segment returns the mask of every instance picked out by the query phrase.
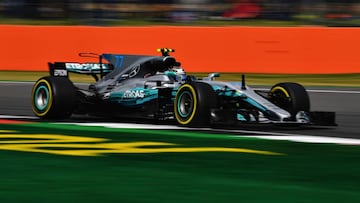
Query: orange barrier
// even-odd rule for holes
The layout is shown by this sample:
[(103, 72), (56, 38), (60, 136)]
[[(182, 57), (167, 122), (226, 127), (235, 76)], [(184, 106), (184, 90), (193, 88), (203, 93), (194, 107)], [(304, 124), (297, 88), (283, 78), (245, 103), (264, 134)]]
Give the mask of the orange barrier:
[(274, 73), (360, 73), (360, 59), (358, 49), (360, 45), (360, 28), (286, 27), (220, 27), (160, 26), (138, 27), (102, 27), (80, 26), (0, 26), (1, 58), (0, 70), (47, 70), (47, 61), (79, 61), (78, 52), (145, 54), (156, 55), (156, 48), (167, 47), (177, 49), (174, 54), (188, 72), (215, 72)]

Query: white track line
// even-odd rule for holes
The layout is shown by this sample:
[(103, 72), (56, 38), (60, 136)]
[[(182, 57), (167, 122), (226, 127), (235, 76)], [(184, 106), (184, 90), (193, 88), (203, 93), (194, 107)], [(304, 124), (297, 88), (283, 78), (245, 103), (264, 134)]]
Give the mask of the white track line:
[[(311, 143), (328, 144), (332, 144), (351, 145), (360, 145), (360, 139), (347, 138), (331, 137), (316, 136), (304, 135), (290, 135), (286, 136), (280, 135), (273, 135), (268, 136), (264, 135), (265, 136), (240, 136), (243, 137), (254, 137), (262, 139), (275, 140), (279, 140), (296, 142)], [(273, 134), (275, 133), (271, 133), (269, 134)]]
[[(307, 92), (316, 93), (328, 93), (345, 94), (360, 94), (360, 91), (352, 90), (336, 90), (332, 89), (334, 90), (329, 89), (327, 90), (323, 89), (325, 90), (317, 89), (306, 89)], [(269, 91), (269, 89), (261, 88), (259, 89), (255, 88), (253, 89), (264, 91)], [(339, 88), (341, 88), (340, 86)]]
[(7, 115), (0, 115), (0, 119), (39, 119), (38, 117), (32, 116), (23, 116)]
[(307, 90), (308, 92), (321, 93), (331, 93), (346, 94), (360, 94), (360, 91), (343, 90), (315, 90), (309, 89), (311, 90)]
[(181, 127), (173, 125), (158, 125), (146, 124), (126, 123), (74, 123), (76, 122), (69, 123), (63, 122), (65, 123), (58, 123), (61, 124), (69, 124), (82, 126), (93, 127), (99, 127), (123, 129), (125, 128), (128, 129), (140, 129), (159, 130), (163, 129), (165, 130), (169, 130), (178, 129), (176, 130), (182, 129), (186, 129), (183, 127)]
[[(99, 127), (125, 129), (123, 128), (132, 129), (137, 129), (160, 130), (184, 130), (184, 129), (197, 131), (201, 130), (225, 132), (237, 133), (241, 134), (232, 136), (241, 138), (245, 137), (250, 138), (256, 138), (272, 140), (280, 140), (296, 142), (311, 143), (335, 144), (348, 145), (360, 145), (360, 139), (335, 137), (318, 136), (288, 133), (268, 132), (261, 131), (243, 130), (216, 129), (206, 128), (189, 128), (181, 127), (173, 125), (159, 125), (145, 124), (123, 123), (81, 123), (71, 122), (73, 123), (65, 122), (54, 123), (57, 124), (69, 124), (82, 126), (95, 127)], [(38, 117), (24, 116), (0, 115), (0, 119), (35, 119)], [(242, 134), (250, 134), (254, 134), (255, 135), (240, 135)]]
[(130, 123), (66, 123), (69, 124), (73, 124), (83, 126), (94, 126), (110, 128), (114, 128), (143, 129), (156, 130), (160, 129), (171, 130), (176, 129), (174, 130), (185, 129), (197, 131), (200, 130), (210, 130), (224, 132), (241, 133), (248, 134), (250, 133), (258, 135), (250, 135), (252, 136), (244, 135), (235, 135), (232, 137), (237, 137), (244, 138), (242, 137), (252, 138), (256, 138), (272, 140), (280, 140), (296, 142), (311, 143), (333, 144), (350, 145), (360, 145), (360, 139), (350, 138), (331, 137), (321, 136), (317, 136), (297, 134), (286, 133), (268, 132), (259, 131), (243, 130), (232, 130), (222, 129), (200, 128), (186, 128), (177, 126), (165, 125), (136, 124)]

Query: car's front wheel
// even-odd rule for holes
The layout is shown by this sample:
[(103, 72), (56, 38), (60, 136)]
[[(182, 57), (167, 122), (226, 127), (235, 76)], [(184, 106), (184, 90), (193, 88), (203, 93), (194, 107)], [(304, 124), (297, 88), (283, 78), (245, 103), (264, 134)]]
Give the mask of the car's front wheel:
[(180, 125), (185, 126), (207, 126), (210, 122), (210, 112), (211, 108), (215, 108), (217, 104), (217, 99), (216, 94), (210, 85), (206, 83), (198, 82), (191, 82), (183, 84), (178, 90), (174, 102), (174, 112), (176, 120)]
[(275, 104), (281, 108), (288, 111), (292, 116), (294, 118), (296, 114), (300, 111), (310, 112), (310, 102), (308, 94), (305, 88), (301, 85), (297, 83), (287, 82), (283, 82), (285, 83), (279, 83), (273, 86), (270, 91), (269, 96), (271, 101)]
[(48, 119), (64, 119), (70, 117), (74, 109), (76, 102), (76, 90), (72, 83), (68, 78), (60, 77), (42, 77), (37, 81), (33, 87), (32, 92), (32, 107), (33, 113), (37, 116), (41, 118)]

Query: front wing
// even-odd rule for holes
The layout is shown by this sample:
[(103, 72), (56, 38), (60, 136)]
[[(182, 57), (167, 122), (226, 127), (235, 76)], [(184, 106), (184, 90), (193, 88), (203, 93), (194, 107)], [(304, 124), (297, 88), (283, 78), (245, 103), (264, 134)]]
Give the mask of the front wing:
[(210, 121), (211, 124), (229, 125), (260, 124), (266, 124), (266, 123), (270, 124), (293, 125), (298, 125), (321, 126), (337, 126), (335, 119), (335, 112), (324, 112), (320, 111), (306, 112), (302, 112), (298, 114), (300, 116), (297, 118), (293, 118), (282, 120), (278, 120), (274, 119), (274, 120), (265, 117), (260, 113), (256, 111), (251, 111), (235, 109), (211, 109), (210, 114), (211, 114)]

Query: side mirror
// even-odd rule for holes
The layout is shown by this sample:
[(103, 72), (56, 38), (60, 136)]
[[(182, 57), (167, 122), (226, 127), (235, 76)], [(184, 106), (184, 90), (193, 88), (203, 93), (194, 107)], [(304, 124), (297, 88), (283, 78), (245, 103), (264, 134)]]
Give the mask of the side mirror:
[(208, 80), (212, 81), (215, 80), (215, 77), (220, 77), (220, 73), (211, 73), (208, 75), (209, 76), (202, 79), (204, 80)]

